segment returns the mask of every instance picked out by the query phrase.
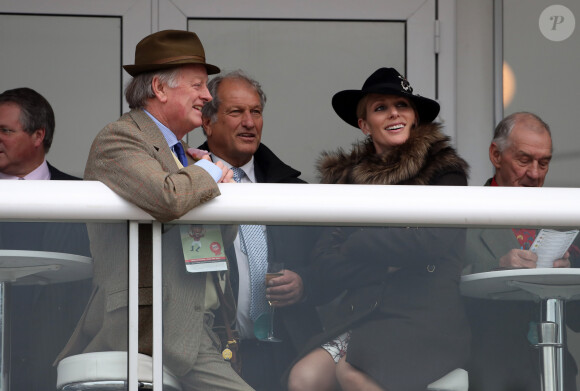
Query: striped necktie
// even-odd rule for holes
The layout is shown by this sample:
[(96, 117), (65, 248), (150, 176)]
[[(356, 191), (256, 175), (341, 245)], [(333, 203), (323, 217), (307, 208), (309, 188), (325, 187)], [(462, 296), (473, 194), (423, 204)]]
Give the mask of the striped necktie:
[[(265, 276), (266, 276), (268, 264), (268, 254), (266, 233), (263, 226), (259, 225), (239, 225), (239, 234), (241, 251), (247, 255), (250, 274), (251, 303), (250, 301), (250, 317), (254, 322), (260, 314), (268, 311), (268, 304), (266, 298)], [(237, 167), (231, 167), (234, 174), (234, 180), (239, 183), (245, 175), (244, 171)]]

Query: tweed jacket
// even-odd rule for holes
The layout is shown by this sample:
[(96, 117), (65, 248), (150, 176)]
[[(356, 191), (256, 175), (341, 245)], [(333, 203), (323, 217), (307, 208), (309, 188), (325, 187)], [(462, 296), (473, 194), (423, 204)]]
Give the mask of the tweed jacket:
[(468, 272), (473, 273), (485, 272), (499, 268), (499, 259), (511, 250), (521, 246), (510, 228), (487, 229), (471, 228), (467, 230), (466, 239), (466, 248), (467, 248), (465, 265)]
[[(540, 391), (540, 374), (538, 350), (532, 346), (528, 338), (528, 331), (530, 327), (530, 321), (539, 321), (540, 307), (533, 302), (475, 299), (466, 299), (466, 306), (473, 336), (471, 348), (471, 358), (468, 366), (470, 390), (479, 391), (492, 391), (508, 389), (524, 389), (528, 391)], [(513, 249), (519, 249), (520, 245), (511, 228), (469, 228), (466, 234), (466, 260), (464, 274), (487, 272), (499, 268), (499, 259)], [(564, 389), (571, 391), (576, 390), (575, 378), (577, 373), (576, 363), (566, 347)], [(574, 330), (580, 329), (578, 303), (569, 301), (566, 305), (566, 324)], [(491, 178), (484, 184), (488, 187), (491, 183)], [(512, 359), (518, 357), (517, 361)]]
[[(106, 126), (97, 136), (92, 145), (85, 170), (85, 180), (100, 180), (119, 195), (143, 209), (161, 222), (167, 222), (180, 217), (191, 209), (219, 195), (218, 187), (212, 177), (190, 159), (188, 167), (179, 170), (168, 144), (159, 129), (143, 110), (132, 110), (117, 121)], [(127, 268), (128, 252), (127, 229), (126, 224), (89, 224), (89, 232), (94, 263), (93, 292), (88, 306), (71, 339), (57, 360), (69, 355), (85, 352), (127, 349)], [(178, 226), (165, 226), (163, 236), (163, 287), (164, 363), (176, 376), (182, 376), (193, 368), (199, 347), (199, 339), (195, 337), (203, 332), (206, 273), (186, 273)], [(139, 352), (151, 355), (152, 330), (151, 307), (152, 265), (151, 260), (151, 226), (139, 225)], [(226, 291), (233, 307), (233, 295)]]
[[(499, 258), (515, 248), (519, 248), (520, 245), (510, 228), (490, 229), (472, 228), (467, 230), (466, 237), (466, 256), (464, 273), (467, 274), (490, 271), (499, 268)], [(485, 186), (490, 186), (492, 181), (492, 177), (486, 181)]]
[[(327, 320), (324, 333), (311, 341), (311, 349), (346, 331), (352, 331), (346, 361), (370, 376), (383, 387), (390, 390), (424, 391), (428, 384), (454, 369), (462, 366), (467, 362), (469, 343), (469, 332), (459, 292), (459, 283), (464, 246), (464, 230), (451, 228), (357, 227), (336, 227), (327, 229), (320, 239), (314, 252), (313, 275), (318, 276), (318, 281), (310, 286), (309, 296), (325, 301), (343, 293), (336, 307), (335, 316)], [(323, 183), (393, 185), (398, 184), (447, 185), (466, 186), (468, 164), (458, 156), (436, 124), (427, 124), (414, 128), (407, 142), (382, 154), (377, 154), (371, 141), (356, 145), (348, 152), (323, 153), (318, 165)]]

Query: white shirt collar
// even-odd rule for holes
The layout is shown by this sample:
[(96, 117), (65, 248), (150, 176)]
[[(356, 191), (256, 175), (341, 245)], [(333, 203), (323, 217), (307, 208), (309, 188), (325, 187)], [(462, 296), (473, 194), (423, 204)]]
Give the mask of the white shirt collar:
[[(242, 179), (242, 183), (246, 182), (246, 183), (250, 182), (251, 183), (256, 183), (254, 168), (254, 159), (253, 155), (249, 162), (242, 166), (238, 168), (240, 168), (245, 172), (246, 176)], [(233, 166), (223, 159), (212, 153), (210, 153), (213, 162), (222, 161), (229, 169)]]
[(0, 180), (4, 179), (11, 180), (22, 180), (20, 179), (29, 180), (50, 180), (51, 178), (50, 172), (46, 160), (44, 160), (42, 164), (22, 178), (21, 177), (4, 174), (0, 172)]

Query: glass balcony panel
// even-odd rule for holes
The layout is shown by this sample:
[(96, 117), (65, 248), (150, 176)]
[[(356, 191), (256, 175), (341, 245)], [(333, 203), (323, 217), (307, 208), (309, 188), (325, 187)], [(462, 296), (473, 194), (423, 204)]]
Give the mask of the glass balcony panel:
[[(127, 351), (127, 268), (128, 240), (126, 223), (119, 223), (35, 222), (0, 222), (0, 275), (3, 287), (2, 303), (3, 349), (3, 367), (9, 375), (10, 389), (17, 390), (54, 389), (57, 381), (56, 359), (66, 346), (66, 356), (94, 350), (111, 350), (109, 344), (124, 340), (114, 349)], [(119, 335), (93, 340), (87, 336), (96, 335), (103, 326), (106, 316), (117, 310), (120, 323), (116, 329)], [(93, 278), (100, 286), (100, 292), (110, 292), (108, 296), (93, 295)], [(120, 261), (115, 266), (115, 273), (111, 268), (111, 253)], [(89, 303), (92, 311), (82, 316)], [(77, 335), (67, 344), (78, 326)]]

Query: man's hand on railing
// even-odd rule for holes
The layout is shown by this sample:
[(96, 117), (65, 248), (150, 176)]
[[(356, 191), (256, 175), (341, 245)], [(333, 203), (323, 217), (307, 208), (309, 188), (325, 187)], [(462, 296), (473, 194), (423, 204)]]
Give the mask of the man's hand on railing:
[[(233, 171), (227, 167), (224, 163), (220, 161), (216, 162), (212, 162), (209, 154), (205, 154), (200, 156), (199, 155), (199, 159), (203, 159), (209, 161), (213, 163), (219, 168), (222, 170), (222, 175), (218, 183), (234, 183), (233, 176)], [(189, 149), (191, 150), (195, 150), (196, 149)]]

